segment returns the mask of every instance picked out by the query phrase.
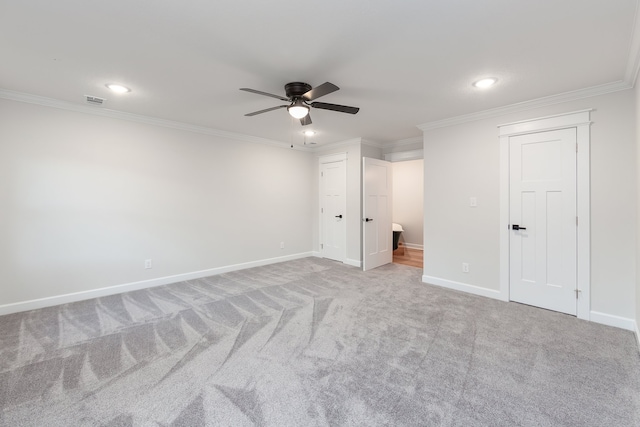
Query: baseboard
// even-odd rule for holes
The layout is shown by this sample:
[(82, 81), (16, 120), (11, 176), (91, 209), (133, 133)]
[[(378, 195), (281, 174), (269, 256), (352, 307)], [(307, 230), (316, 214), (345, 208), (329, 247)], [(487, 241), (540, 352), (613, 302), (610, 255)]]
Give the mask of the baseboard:
[(344, 264), (360, 268), (362, 267), (362, 261), (350, 259), (347, 258), (344, 262)]
[(423, 250), (423, 245), (418, 244), (408, 243), (402, 242), (402, 245), (408, 248), (413, 249)]
[(19, 312), (37, 309), (106, 296), (132, 291), (175, 283), (187, 280), (192, 280), (224, 273), (283, 262), (312, 256), (313, 252), (302, 253), (220, 267), (193, 272), (169, 276), (90, 290), (32, 300), (9, 304), (0, 305), (0, 315), (4, 315)]
[(634, 319), (626, 318), (614, 315), (599, 312), (591, 311), (590, 314), (590, 321), (627, 330), (637, 333), (637, 325)]
[(499, 300), (506, 301), (500, 292), (500, 291), (480, 287), (473, 285), (448, 280), (424, 275), (422, 277), (422, 282), (433, 285), (481, 296)]

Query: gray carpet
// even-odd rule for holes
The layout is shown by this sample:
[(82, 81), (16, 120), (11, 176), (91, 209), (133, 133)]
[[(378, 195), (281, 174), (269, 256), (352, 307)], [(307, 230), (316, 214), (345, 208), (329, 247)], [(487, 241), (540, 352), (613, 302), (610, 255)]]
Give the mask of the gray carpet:
[(569, 316), (513, 303), (505, 303), (421, 284), (421, 269), (392, 264), (367, 272), (327, 260), (308, 258), (171, 285), (0, 317), (0, 425), (7, 426), (360, 426), (640, 426), (640, 358), (633, 333), (578, 320)]

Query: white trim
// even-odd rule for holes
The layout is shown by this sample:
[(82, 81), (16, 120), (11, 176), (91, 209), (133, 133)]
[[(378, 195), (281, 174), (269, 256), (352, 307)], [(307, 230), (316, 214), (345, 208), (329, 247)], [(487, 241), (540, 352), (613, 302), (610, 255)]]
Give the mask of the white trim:
[(417, 150), (395, 152), (384, 154), (384, 160), (392, 162), (404, 161), (420, 159), (424, 158), (424, 149), (419, 149)]
[(585, 109), (572, 112), (553, 115), (534, 118), (498, 125), (499, 131), (499, 135), (512, 136), (522, 135), (542, 131), (549, 131), (591, 124), (589, 113), (594, 109)]
[(593, 311), (591, 311), (590, 316), (590, 320), (593, 322), (605, 325), (619, 328), (631, 331), (637, 331), (636, 327), (636, 323), (634, 319), (626, 318), (619, 316), (604, 313)]
[(577, 213), (579, 220), (577, 232), (577, 286), (581, 292), (577, 304), (577, 317), (586, 320), (590, 320), (590, 290), (591, 286), (590, 277), (590, 123), (590, 110), (582, 110), (559, 115), (549, 116), (506, 124), (499, 126), (500, 156), (500, 293), (509, 301), (509, 141), (509, 137), (524, 134), (566, 128), (576, 128), (576, 132), (578, 148), (577, 159)]
[(477, 286), (434, 277), (423, 275), (422, 278), (422, 282), (428, 284), (464, 292), (476, 295), (490, 298), (505, 301), (502, 297), (500, 291), (485, 288)]
[(590, 193), (590, 123), (577, 125), (577, 142), (578, 146), (577, 161), (577, 213), (579, 220), (579, 224), (577, 230), (577, 287), (581, 291), (577, 306), (577, 317), (586, 320), (590, 320), (591, 300), (590, 292), (591, 288), (591, 254), (590, 233), (591, 225), (590, 214), (591, 210)]
[(346, 152), (341, 152), (343, 153), (339, 153), (330, 155), (322, 155), (318, 156), (319, 161), (319, 165), (322, 164), (344, 161), (348, 159), (348, 153)]
[(359, 268), (363, 267), (362, 266), (362, 261), (358, 260), (351, 259), (347, 258), (346, 260), (345, 258), (344, 264)]
[[(208, 135), (228, 139), (247, 142), (257, 144), (275, 146), (282, 148), (292, 149), (291, 143), (231, 132), (169, 120), (108, 109), (49, 98), (23, 93), (0, 89), (0, 98), (14, 101), (27, 103), (70, 111), (88, 114), (151, 125)], [(294, 145), (293, 149), (301, 151), (310, 151), (309, 148), (296, 146)]]
[(629, 83), (633, 87), (635, 84), (640, 68), (640, 19), (639, 6), (637, 3), (634, 18), (634, 22), (631, 41), (629, 48), (628, 60), (625, 75), (625, 82)]
[(424, 249), (423, 245), (410, 243), (402, 242), (402, 245), (408, 248), (413, 249), (424, 250)]
[(9, 304), (0, 305), (0, 315), (3, 315), (69, 303), (143, 289), (211, 276), (240, 270), (309, 257), (313, 256), (313, 252), (301, 253), (220, 267), (193, 272), (163, 277), (96, 289), (32, 300)]
[(502, 116), (507, 114), (526, 111), (534, 109), (585, 98), (631, 89), (633, 85), (625, 81), (614, 82), (589, 88), (559, 94), (505, 106), (473, 113), (453, 117), (441, 120), (430, 122), (416, 126), (420, 129), (424, 131), (461, 124), (478, 120)]

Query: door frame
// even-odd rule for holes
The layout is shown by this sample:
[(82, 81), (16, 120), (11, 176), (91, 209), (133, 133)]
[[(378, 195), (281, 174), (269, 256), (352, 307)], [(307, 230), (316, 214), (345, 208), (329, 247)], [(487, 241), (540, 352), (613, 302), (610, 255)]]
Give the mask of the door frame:
[(509, 166), (509, 137), (554, 130), (570, 128), (576, 128), (577, 146), (576, 190), (577, 202), (576, 211), (578, 216), (577, 239), (577, 288), (580, 292), (577, 302), (577, 317), (586, 320), (590, 320), (590, 144), (590, 113), (592, 109), (579, 111), (509, 123), (498, 126), (500, 147), (500, 299), (510, 301), (509, 259), (510, 255), (509, 222), (510, 197), (509, 192), (510, 179)]
[[(323, 238), (324, 234), (322, 209), (323, 201), (322, 182), (320, 178), (320, 174), (322, 170), (322, 165), (325, 164), (339, 162), (344, 162), (345, 172), (345, 217), (348, 217), (346, 212), (347, 204), (348, 164), (348, 156), (346, 152), (321, 156), (318, 157), (318, 221), (319, 226), (318, 243), (318, 253), (321, 258), (324, 258), (323, 253)], [(346, 264), (347, 258), (347, 244), (348, 222), (345, 222), (344, 238), (345, 246), (342, 262)]]

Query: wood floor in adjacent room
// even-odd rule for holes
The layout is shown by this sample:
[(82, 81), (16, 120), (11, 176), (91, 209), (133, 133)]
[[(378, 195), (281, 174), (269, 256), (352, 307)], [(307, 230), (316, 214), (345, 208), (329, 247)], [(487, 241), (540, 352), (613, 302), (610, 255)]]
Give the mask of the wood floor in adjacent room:
[(393, 252), (393, 262), (410, 266), (414, 267), (423, 268), (423, 250), (409, 248), (401, 245), (398, 249)]

